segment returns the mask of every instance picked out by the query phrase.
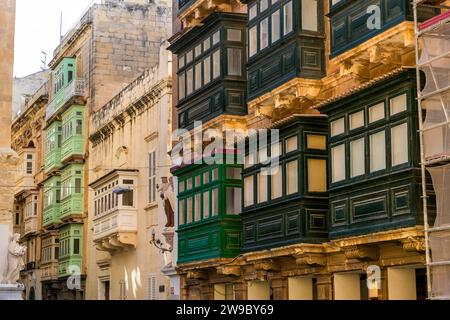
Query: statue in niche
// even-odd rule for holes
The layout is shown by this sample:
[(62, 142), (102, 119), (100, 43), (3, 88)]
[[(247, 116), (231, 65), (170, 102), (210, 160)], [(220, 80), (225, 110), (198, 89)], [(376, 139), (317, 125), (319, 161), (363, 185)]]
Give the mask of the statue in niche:
[(175, 199), (175, 195), (173, 182), (173, 178), (162, 177), (162, 186), (157, 186), (159, 194), (164, 203), (164, 208), (167, 220), (165, 228), (173, 228), (175, 225), (174, 217)]
[(24, 257), (26, 253), (26, 247), (19, 244), (20, 234), (14, 234), (11, 238), (8, 248), (7, 265), (6, 264), (5, 275), (4, 280), (5, 284), (18, 284), (19, 277), (20, 271), (24, 269), (25, 265), (24, 261)]

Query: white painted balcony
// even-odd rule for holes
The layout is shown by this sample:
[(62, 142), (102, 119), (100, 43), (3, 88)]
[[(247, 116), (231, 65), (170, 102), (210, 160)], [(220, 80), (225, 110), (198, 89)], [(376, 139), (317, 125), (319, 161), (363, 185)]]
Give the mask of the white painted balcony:
[(32, 216), (34, 217), (27, 218), (24, 223), (24, 236), (26, 236), (30, 234), (35, 233), (38, 231), (38, 217), (36, 216)]
[(36, 188), (34, 176), (31, 174), (21, 174), (21, 175), (17, 177), (14, 190), (15, 195), (31, 190), (35, 188)]
[(46, 119), (47, 121), (55, 115), (67, 102), (73, 98), (78, 97), (85, 98), (85, 80), (77, 79), (70, 82), (66, 87), (62, 89), (54, 96), (52, 100), (49, 104), (46, 111)]

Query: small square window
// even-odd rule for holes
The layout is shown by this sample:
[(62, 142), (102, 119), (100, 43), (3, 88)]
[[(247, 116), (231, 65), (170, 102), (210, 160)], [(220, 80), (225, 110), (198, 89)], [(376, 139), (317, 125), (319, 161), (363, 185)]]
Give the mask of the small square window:
[(220, 41), (220, 30), (216, 31), (213, 35), (213, 45), (215, 45), (219, 43)]
[(242, 176), (242, 172), (241, 168), (232, 167), (228, 167), (227, 170), (227, 179), (236, 180), (241, 180)]
[(296, 136), (294, 136), (287, 139), (286, 140), (286, 153), (289, 153), (297, 150), (298, 148), (298, 137)]
[(254, 19), (257, 15), (257, 6), (256, 4), (254, 5), (253, 6), (249, 8), (249, 20), (250, 20)]
[(261, 0), (260, 3), (260, 13), (264, 12), (268, 7), (268, 0)]
[(227, 29), (227, 40), (230, 41), (234, 41), (238, 42), (242, 41), (242, 34), (241, 30), (237, 29)]
[(206, 51), (210, 49), (211, 45), (211, 39), (209, 36), (207, 39), (203, 41), (203, 50)]
[(307, 134), (307, 148), (309, 149), (322, 150), (326, 150), (326, 136), (322, 135)]
[(383, 102), (369, 108), (369, 123), (373, 123), (377, 121), (381, 120), (385, 118), (385, 106), (384, 102)]
[(193, 58), (193, 53), (191, 49), (186, 55), (186, 64), (190, 64), (188, 63), (192, 62)]
[(186, 190), (191, 190), (193, 187), (193, 183), (192, 178), (188, 178), (190, 179), (187, 179), (187, 183)]
[(345, 118), (341, 118), (337, 120), (336, 120), (331, 123), (331, 136), (334, 137), (345, 133)]
[(185, 57), (184, 55), (182, 56), (178, 59), (178, 65), (179, 69), (183, 68), (185, 65)]
[(212, 181), (217, 181), (219, 178), (219, 170), (220, 169), (217, 168), (213, 169), (212, 174)]
[(202, 51), (202, 44), (200, 44), (196, 46), (195, 49), (195, 56), (197, 59), (200, 55), (201, 57)]
[(350, 130), (352, 130), (363, 127), (365, 124), (364, 110), (362, 110), (362, 111), (354, 113), (350, 115), (349, 120)]
[(391, 99), (390, 100), (390, 114), (393, 115), (403, 112), (407, 110), (407, 94), (404, 94)]
[(201, 180), (201, 176), (199, 175), (195, 177), (195, 186), (196, 188), (201, 186), (202, 185)]
[(204, 185), (209, 184), (210, 180), (210, 175), (209, 171), (204, 173), (203, 174), (203, 183)]

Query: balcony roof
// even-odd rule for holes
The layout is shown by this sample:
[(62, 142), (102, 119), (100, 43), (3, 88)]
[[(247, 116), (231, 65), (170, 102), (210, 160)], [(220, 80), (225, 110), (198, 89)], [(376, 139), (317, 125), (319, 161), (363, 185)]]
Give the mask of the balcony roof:
[(103, 182), (113, 177), (118, 176), (122, 173), (122, 174), (139, 173), (139, 170), (137, 169), (114, 169), (98, 179), (88, 185), (90, 186), (88, 187), (95, 188), (101, 185), (102, 185)]

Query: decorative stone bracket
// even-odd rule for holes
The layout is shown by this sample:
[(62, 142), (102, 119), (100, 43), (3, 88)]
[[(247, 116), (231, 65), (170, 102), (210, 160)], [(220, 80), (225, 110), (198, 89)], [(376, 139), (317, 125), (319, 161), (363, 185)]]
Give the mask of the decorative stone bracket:
[(357, 245), (353, 246), (345, 247), (342, 249), (347, 259), (369, 260), (378, 260), (379, 258), (379, 251), (378, 247), (374, 246), (368, 246)]
[(404, 239), (400, 241), (402, 245), (404, 251), (409, 252), (419, 252), (421, 253), (426, 251), (425, 239), (422, 237), (409, 237), (406, 239)]
[(325, 255), (324, 254), (312, 253), (304, 253), (306, 254), (302, 254), (294, 256), (296, 260), (296, 264), (302, 266), (300, 265), (317, 266), (325, 266), (327, 263), (327, 259)]
[(279, 272), (281, 269), (279, 263), (273, 259), (267, 259), (267, 260), (255, 262), (254, 265), (255, 270), (260, 271), (275, 272)]
[(229, 275), (238, 277), (242, 275), (241, 268), (238, 266), (222, 266), (217, 268), (217, 273), (220, 275)]
[(203, 280), (208, 279), (208, 275), (206, 271), (204, 270), (191, 270), (187, 272), (187, 279), (194, 280)]
[(193, 27), (199, 25), (205, 18), (211, 14), (216, 11), (221, 12), (233, 12), (233, 7), (237, 6), (242, 7), (244, 6), (237, 0), (201, 0), (197, 1), (180, 14), (178, 18), (183, 24), (185, 28), (189, 27)]

